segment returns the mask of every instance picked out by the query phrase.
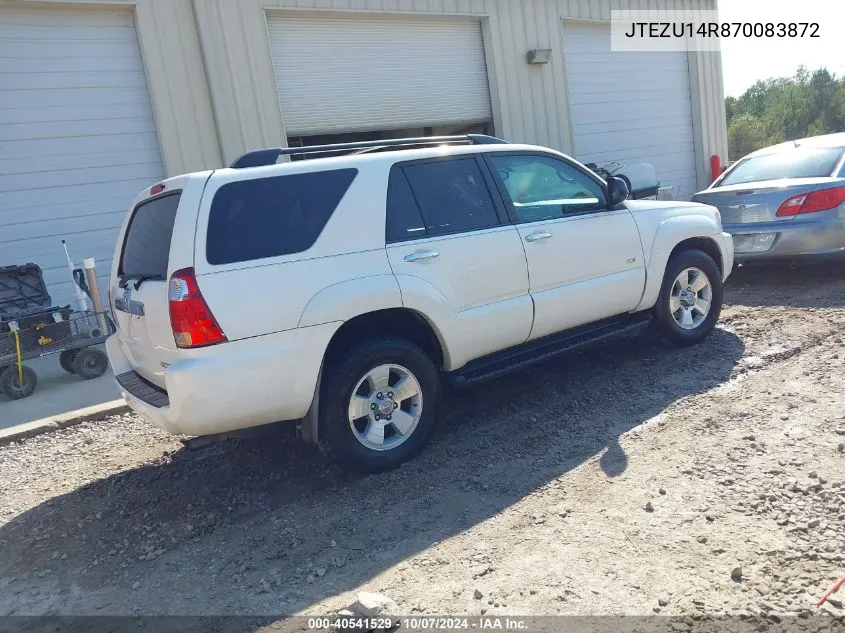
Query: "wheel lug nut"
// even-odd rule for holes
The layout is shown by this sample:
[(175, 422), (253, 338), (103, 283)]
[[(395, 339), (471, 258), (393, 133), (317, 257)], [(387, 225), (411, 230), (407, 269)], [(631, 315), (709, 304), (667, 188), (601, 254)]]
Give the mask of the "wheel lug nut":
[(394, 402), (394, 410), (398, 409), (399, 408), (399, 404)]
[(391, 421), (393, 416), (389, 415), (386, 417), (387, 421)]
[(384, 397), (383, 393), (379, 392), (377, 395), (377, 399), (382, 400)]
[(375, 414), (375, 419), (376, 421), (380, 421), (381, 420), (381, 416), (377, 414), (376, 416)]
[(389, 399), (393, 399), (394, 395), (393, 392), (388, 392), (387, 396)]
[(378, 408), (378, 406), (374, 403), (372, 404), (371, 405), (371, 410), (377, 410)]

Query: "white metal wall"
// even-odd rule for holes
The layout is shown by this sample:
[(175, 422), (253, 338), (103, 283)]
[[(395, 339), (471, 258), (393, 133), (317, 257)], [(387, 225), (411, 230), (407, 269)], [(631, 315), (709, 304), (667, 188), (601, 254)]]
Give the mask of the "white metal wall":
[[(538, 143), (573, 152), (564, 69), (561, 20), (565, 18), (610, 20), (611, 9), (688, 8), (716, 9), (716, 0), (123, 0), (110, 0), (112, 4), (133, 6), (167, 175), (217, 166), (250, 148), (285, 144), (286, 136), (278, 101), (269, 50), (266, 18), (267, 10), (392, 13), (429, 15), (442, 14), (477, 17), (482, 23), (496, 132), (511, 140)], [(718, 153), (726, 157), (727, 145), (720, 56), (716, 53), (694, 53), (689, 58), (698, 186), (707, 185), (710, 154)], [(532, 48), (551, 48), (553, 53), (550, 65), (534, 67), (525, 64), (525, 53)], [(91, 6), (106, 4), (107, 0), (66, 0), (62, 5)], [(36, 0), (15, 0), (26, 3), (41, 4)]]
[(130, 204), (138, 192), (164, 176), (153, 116), (132, 14), (125, 10), (83, 11), (0, 7), (0, 266), (33, 262), (41, 266), (54, 303), (71, 304), (72, 287), (61, 240), (66, 239), (78, 265), (84, 257), (96, 258), (103, 285), (110, 268), (117, 233)]
[[(197, 6), (197, 18), (224, 157), (228, 160), (249, 149), (286, 143), (285, 112), (279, 113), (277, 96), (267, 34), (267, 15), (277, 13), (277, 9), (292, 15), (312, 15), (387, 14), (473, 16), (481, 21), (496, 133), (511, 141), (543, 144), (570, 153), (574, 151), (565, 74), (562, 20), (566, 18), (609, 20), (611, 8), (656, 8), (651, 0), (274, 0), (206, 0)], [(693, 120), (695, 128), (696, 166), (699, 187), (707, 184), (708, 156), (727, 151), (719, 54), (697, 53), (690, 55), (690, 83), (693, 96)], [(715, 8), (716, 0), (660, 0), (659, 8)], [(537, 48), (552, 48), (551, 64), (543, 66), (529, 66), (525, 60), (526, 51)], [(341, 51), (333, 50), (327, 53), (338, 56)]]

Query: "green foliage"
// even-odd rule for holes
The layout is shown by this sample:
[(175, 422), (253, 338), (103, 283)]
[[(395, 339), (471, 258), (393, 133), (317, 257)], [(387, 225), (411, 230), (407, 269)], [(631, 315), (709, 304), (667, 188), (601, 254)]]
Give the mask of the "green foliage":
[(728, 140), (731, 159), (735, 160), (770, 144), (768, 132), (760, 119), (752, 114), (745, 113), (734, 116), (728, 128)]
[(845, 131), (845, 78), (838, 78), (823, 68), (812, 72), (801, 66), (793, 77), (775, 78), (757, 82), (738, 98), (730, 97), (726, 98), (726, 106), (730, 160), (736, 160), (757, 149), (781, 142), (817, 135)]

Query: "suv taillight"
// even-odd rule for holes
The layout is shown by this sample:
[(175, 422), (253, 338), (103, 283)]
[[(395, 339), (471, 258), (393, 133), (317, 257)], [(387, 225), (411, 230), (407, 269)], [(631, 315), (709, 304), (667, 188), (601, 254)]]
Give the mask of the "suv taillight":
[(199, 289), (193, 267), (175, 272), (170, 278), (168, 299), (171, 324), (176, 344), (180, 348), (194, 348), (215, 345), (228, 340), (211, 312)]
[(845, 200), (845, 187), (835, 187), (816, 191), (806, 194), (801, 194), (787, 199), (779, 208), (776, 215), (779, 217), (788, 217), (797, 215), (834, 209), (842, 204)]

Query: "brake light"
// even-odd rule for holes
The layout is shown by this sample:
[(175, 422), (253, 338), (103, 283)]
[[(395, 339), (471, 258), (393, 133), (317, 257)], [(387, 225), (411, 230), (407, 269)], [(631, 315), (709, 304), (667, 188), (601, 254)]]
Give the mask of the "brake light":
[(168, 298), (171, 324), (177, 348), (194, 348), (215, 345), (228, 340), (215, 319), (201, 293), (197, 283), (194, 268), (188, 268), (176, 272), (170, 277)]
[(160, 193), (165, 190), (166, 186), (162, 183), (158, 183), (158, 184), (152, 186), (150, 190), (150, 195), (156, 195)]
[(807, 194), (801, 194), (787, 199), (779, 208), (776, 215), (779, 217), (786, 217), (815, 212), (830, 210), (836, 208), (845, 202), (845, 187), (836, 187), (812, 192)]

